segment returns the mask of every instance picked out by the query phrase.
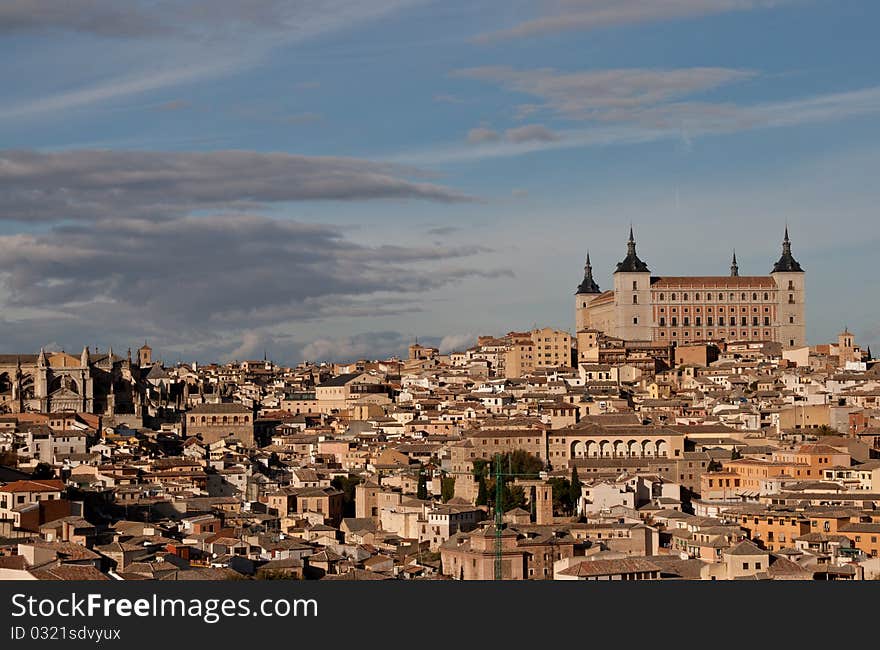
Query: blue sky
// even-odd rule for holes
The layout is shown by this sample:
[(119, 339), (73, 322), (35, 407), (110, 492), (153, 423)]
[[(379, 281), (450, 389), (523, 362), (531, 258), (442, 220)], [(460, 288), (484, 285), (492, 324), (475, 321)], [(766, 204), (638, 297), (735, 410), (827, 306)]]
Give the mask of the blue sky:
[(312, 1), (157, 0), (138, 2), (32, 0), (0, 7), (0, 78), (6, 91), (0, 101), (0, 330), (7, 352), (88, 345), (127, 347), (146, 337), (167, 361), (245, 358), (268, 352), (279, 359), (377, 357), (398, 352), (415, 336), (452, 348), (469, 344), (476, 335), (542, 325), (573, 328), (572, 294), (589, 247), (600, 286), (606, 288), (632, 222), (642, 256), (655, 274), (725, 273), (735, 246), (743, 274), (765, 274), (778, 256), (783, 225), (790, 225), (795, 255), (807, 270), (809, 342), (825, 342), (846, 324), (863, 344), (880, 345), (880, 294), (876, 272), (880, 91), (875, 2), (840, 0), (547, 0), (540, 2)]

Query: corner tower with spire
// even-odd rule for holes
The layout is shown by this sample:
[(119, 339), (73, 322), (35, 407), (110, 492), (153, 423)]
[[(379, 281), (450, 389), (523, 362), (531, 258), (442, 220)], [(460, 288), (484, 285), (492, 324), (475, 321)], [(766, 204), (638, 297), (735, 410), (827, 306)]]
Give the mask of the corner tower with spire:
[(576, 291), (575, 298), (576, 331), (586, 328), (590, 325), (587, 315), (589, 306), (594, 299), (601, 294), (599, 286), (593, 277), (593, 274), (589, 251), (588, 250), (584, 270), (584, 276)]
[(792, 248), (787, 224), (782, 245), (782, 255), (774, 265), (770, 274), (777, 286), (777, 308), (778, 338), (785, 348), (801, 347), (806, 345), (805, 299), (805, 273), (800, 263), (796, 261), (792, 254)]
[(642, 341), (651, 340), (653, 329), (651, 285), (651, 274), (646, 263), (639, 258), (637, 254), (633, 229), (631, 225), (627, 245), (627, 253), (623, 260), (617, 264), (614, 274), (614, 309), (617, 326), (617, 336), (624, 339)]

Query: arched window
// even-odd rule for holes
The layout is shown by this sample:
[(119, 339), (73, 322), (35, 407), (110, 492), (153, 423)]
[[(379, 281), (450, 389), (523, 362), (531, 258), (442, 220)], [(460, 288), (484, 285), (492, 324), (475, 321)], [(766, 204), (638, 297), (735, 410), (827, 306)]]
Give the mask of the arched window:
[(239, 420), (238, 416), (233, 416), (233, 424), (238, 424)]
[(683, 300), (687, 301), (689, 298), (687, 293), (685, 293), (683, 297)]
[(674, 293), (672, 293), (671, 298), (674, 302), (676, 299), (676, 294)]
[(211, 424), (216, 424), (217, 422), (217, 416), (212, 416), (211, 419)]
[(224, 425), (228, 423), (228, 418), (225, 414), (223, 417), (222, 415), (222, 424), (224, 424)]
[(659, 295), (659, 299), (660, 301), (664, 301), (665, 299), (665, 297), (663, 293), (660, 293)]
[(206, 416), (202, 416), (201, 418), (201, 422), (202, 424), (206, 424), (207, 421)]
[(195, 424), (196, 420), (196, 418), (195, 416), (191, 416), (190, 421), (190, 423)]
[(757, 293), (753, 293), (752, 296), (752, 300), (757, 300)]
[(765, 300), (766, 302), (769, 298), (769, 295), (766, 291), (763, 295), (764, 302)]

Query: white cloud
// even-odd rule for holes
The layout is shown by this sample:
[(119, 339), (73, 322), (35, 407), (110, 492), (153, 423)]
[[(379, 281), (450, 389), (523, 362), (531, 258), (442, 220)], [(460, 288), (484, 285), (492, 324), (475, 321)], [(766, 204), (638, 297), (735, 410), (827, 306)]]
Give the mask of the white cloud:
[(464, 334), (452, 334), (444, 336), (441, 340), (438, 346), (441, 354), (445, 354), (456, 351), (462, 351), (476, 343), (476, 336), (470, 333)]

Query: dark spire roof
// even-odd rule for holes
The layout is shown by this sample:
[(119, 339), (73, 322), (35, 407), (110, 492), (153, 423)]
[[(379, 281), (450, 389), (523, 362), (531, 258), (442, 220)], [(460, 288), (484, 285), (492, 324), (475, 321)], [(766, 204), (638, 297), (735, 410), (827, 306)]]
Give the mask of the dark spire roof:
[(780, 258), (774, 265), (772, 272), (804, 272), (801, 266), (793, 257), (791, 251), (791, 243), (789, 237), (787, 225), (786, 225), (784, 238), (782, 248), (782, 254)]
[(643, 261), (639, 259), (636, 253), (636, 246), (633, 233), (633, 229), (631, 225), (629, 236), (629, 240), (627, 244), (627, 255), (622, 262), (618, 263), (615, 273), (618, 272), (650, 272), (647, 266)]
[(584, 276), (583, 280), (577, 289), (577, 294), (591, 294), (600, 293), (600, 288), (593, 278), (592, 273), (592, 269), (589, 252), (588, 250), (586, 259)]
[(735, 252), (735, 248), (733, 251), (732, 263), (730, 269), (730, 273), (731, 277), (739, 277), (739, 272), (738, 265)]

